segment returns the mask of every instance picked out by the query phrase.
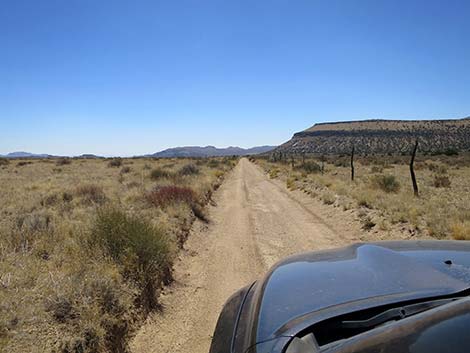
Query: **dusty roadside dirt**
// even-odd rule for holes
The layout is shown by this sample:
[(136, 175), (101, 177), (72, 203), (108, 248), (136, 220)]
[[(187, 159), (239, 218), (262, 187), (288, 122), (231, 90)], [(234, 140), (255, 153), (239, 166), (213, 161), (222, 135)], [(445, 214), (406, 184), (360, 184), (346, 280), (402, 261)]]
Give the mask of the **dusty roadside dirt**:
[(250, 283), (265, 273), (269, 267), (284, 257), (299, 252), (345, 245), (354, 242), (365, 240), (359, 232), (339, 221), (338, 217), (328, 213), (322, 205), (299, 192), (295, 193), (288, 191), (282, 183), (270, 180), (261, 169), (246, 159), (241, 159), (214, 197), (215, 204), (209, 211), (211, 222), (208, 226), (196, 223), (175, 268), (175, 283), (168, 287), (162, 295), (163, 312), (150, 317), (130, 344), (133, 353), (208, 353), (212, 334), (221, 308), (228, 297), (238, 289)]

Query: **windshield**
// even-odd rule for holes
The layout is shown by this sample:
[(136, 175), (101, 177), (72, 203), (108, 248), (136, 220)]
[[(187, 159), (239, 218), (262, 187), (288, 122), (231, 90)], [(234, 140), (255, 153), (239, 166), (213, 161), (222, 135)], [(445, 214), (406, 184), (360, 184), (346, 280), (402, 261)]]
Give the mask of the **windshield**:
[(412, 353), (431, 352), (466, 352), (465, 348), (470, 344), (470, 337), (467, 333), (470, 322), (470, 301), (468, 297), (457, 297), (451, 298), (439, 299), (391, 307), (390, 306), (349, 314), (320, 323), (308, 329), (293, 339), (286, 351), (288, 353), (339, 352), (376, 352), (377, 347), (380, 346), (380, 352), (408, 352)]

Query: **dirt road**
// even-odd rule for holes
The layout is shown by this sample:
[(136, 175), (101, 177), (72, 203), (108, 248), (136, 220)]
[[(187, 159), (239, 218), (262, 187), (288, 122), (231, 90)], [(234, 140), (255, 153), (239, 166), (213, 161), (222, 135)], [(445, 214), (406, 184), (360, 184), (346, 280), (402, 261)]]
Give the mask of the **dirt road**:
[(208, 226), (196, 224), (175, 268), (176, 282), (162, 294), (161, 301), (164, 307), (163, 313), (157, 313), (146, 322), (133, 341), (131, 348), (134, 353), (208, 353), (211, 337), (221, 308), (228, 297), (236, 290), (250, 283), (265, 273), (268, 268), (281, 258), (298, 252), (344, 245), (359, 240), (356, 235), (343, 232), (338, 233), (324, 218), (318, 204), (312, 204), (307, 198), (299, 200), (303, 195), (296, 195), (288, 191), (281, 183), (270, 180), (257, 166), (242, 158), (213, 198), (217, 204), (209, 210), (211, 222)]

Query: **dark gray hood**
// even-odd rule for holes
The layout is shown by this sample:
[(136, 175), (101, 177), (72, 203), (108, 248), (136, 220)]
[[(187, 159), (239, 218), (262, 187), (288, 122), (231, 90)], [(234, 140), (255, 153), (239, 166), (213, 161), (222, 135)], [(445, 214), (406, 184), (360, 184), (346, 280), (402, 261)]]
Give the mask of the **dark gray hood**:
[(254, 286), (249, 305), (256, 313), (256, 331), (251, 334), (257, 343), (281, 337), (291, 336), (299, 324), (311, 324), (348, 311), (413, 299), (454, 294), (470, 288), (470, 242), (424, 241), (422, 242), (389, 242), (366, 244), (358, 244), (338, 250), (308, 253), (290, 257), (274, 266), (264, 279)]

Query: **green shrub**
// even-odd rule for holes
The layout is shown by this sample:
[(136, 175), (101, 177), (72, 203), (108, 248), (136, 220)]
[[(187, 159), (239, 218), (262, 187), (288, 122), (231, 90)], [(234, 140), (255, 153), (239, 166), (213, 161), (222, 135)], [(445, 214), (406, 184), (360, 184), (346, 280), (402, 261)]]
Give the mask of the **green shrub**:
[(236, 156), (227, 156), (223, 158), (222, 162), (225, 164), (229, 165), (233, 165), (233, 161), (234, 162), (238, 161), (240, 157)]
[(200, 173), (199, 169), (196, 165), (192, 164), (187, 164), (183, 166), (178, 172), (179, 175), (187, 176), (190, 175), (196, 175)]
[(207, 166), (211, 168), (215, 168), (219, 167), (220, 163), (219, 160), (214, 159), (210, 159), (207, 164)]
[(306, 161), (306, 162), (297, 167), (297, 169), (300, 169), (306, 172), (307, 173), (317, 173), (321, 172), (321, 166), (317, 163), (313, 161)]
[(137, 302), (140, 307), (148, 312), (158, 308), (157, 291), (162, 281), (169, 282), (171, 271), (172, 260), (170, 242), (166, 234), (160, 229), (155, 227), (148, 221), (135, 216), (127, 215), (124, 211), (114, 208), (103, 208), (97, 211), (91, 234), (91, 246), (99, 246), (115, 262), (122, 268), (123, 277), (136, 284), (140, 291)]
[(115, 158), (111, 159), (108, 163), (108, 167), (121, 167), (123, 162), (121, 158)]
[(67, 158), (60, 158), (56, 161), (56, 165), (59, 166), (61, 166), (71, 164), (71, 159)]
[(455, 156), (459, 154), (458, 150), (454, 148), (450, 148), (446, 149), (443, 153), (444, 155), (449, 156)]
[(0, 158), (0, 166), (8, 165), (10, 163), (8, 159), (6, 158)]
[(150, 174), (150, 178), (153, 180), (156, 180), (164, 178), (168, 178), (171, 176), (170, 172), (167, 171), (160, 168), (156, 168), (152, 170)]
[(399, 191), (400, 187), (400, 185), (398, 181), (395, 176), (391, 175), (377, 175), (372, 178), (372, 184), (374, 187), (386, 192), (387, 193), (395, 193)]

